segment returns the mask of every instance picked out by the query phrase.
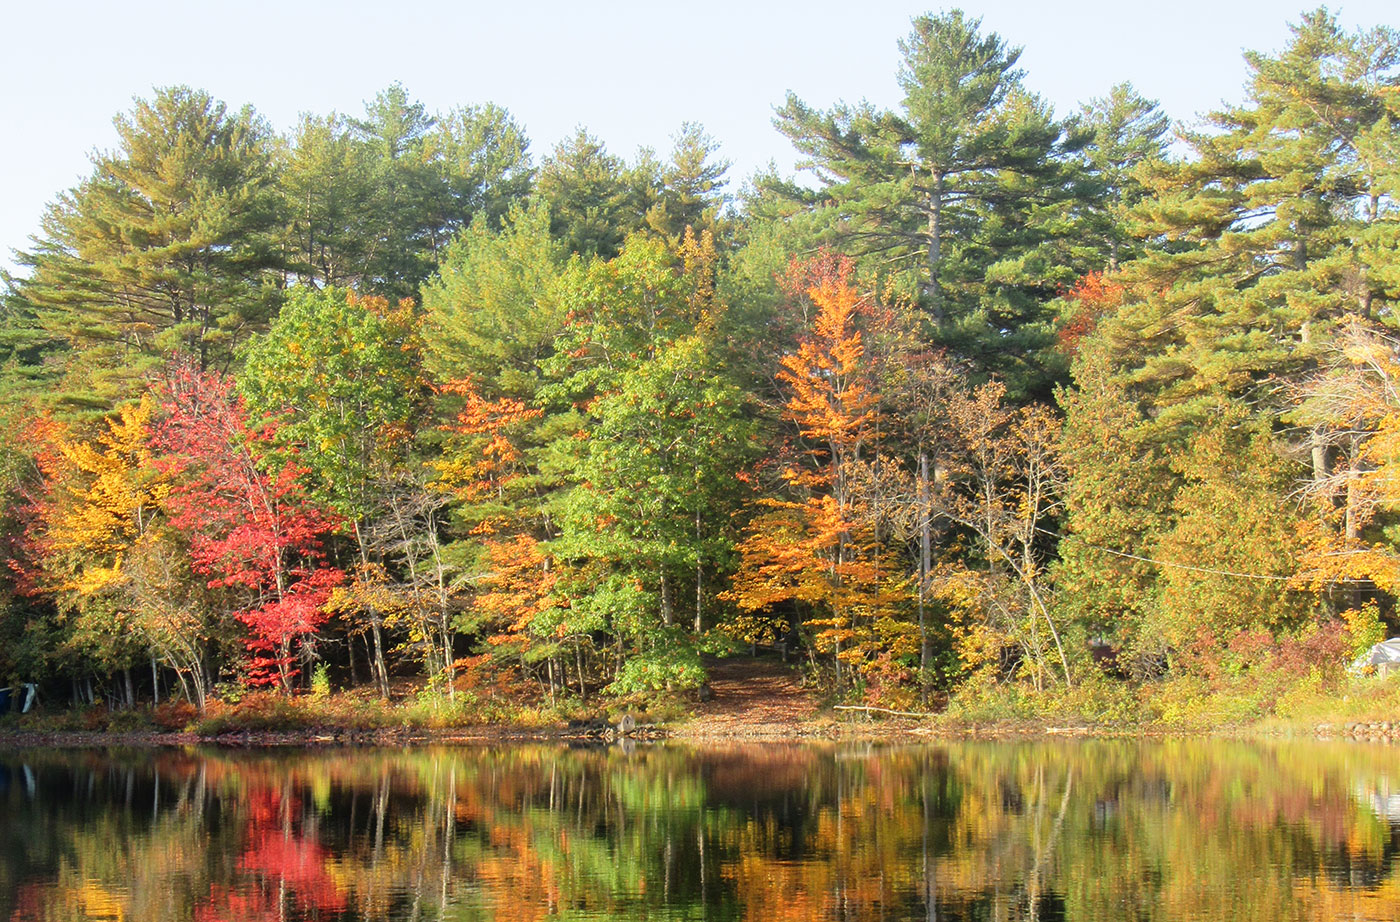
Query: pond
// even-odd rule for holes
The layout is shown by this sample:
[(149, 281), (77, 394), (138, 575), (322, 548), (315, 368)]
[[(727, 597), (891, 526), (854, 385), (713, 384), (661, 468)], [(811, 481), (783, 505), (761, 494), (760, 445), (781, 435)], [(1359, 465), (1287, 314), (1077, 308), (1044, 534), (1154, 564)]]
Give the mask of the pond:
[(737, 745), (729, 747), (524, 745), (392, 750), (0, 751), (0, 920), (199, 920), (727, 920), (1199, 920), (1392, 919), (1400, 916), (1400, 749), (1356, 743), (1042, 741), (935, 745)]

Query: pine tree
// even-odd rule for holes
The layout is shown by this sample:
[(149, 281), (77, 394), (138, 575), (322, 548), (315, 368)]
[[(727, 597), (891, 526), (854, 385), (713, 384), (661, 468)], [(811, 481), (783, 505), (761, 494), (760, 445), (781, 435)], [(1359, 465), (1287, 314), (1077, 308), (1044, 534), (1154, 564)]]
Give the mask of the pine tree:
[[(1304, 15), (1287, 47), (1276, 56), (1250, 53), (1247, 100), (1209, 115), (1206, 128), (1182, 136), (1196, 155), (1182, 162), (1149, 161), (1133, 173), (1147, 194), (1133, 212), (1136, 233), (1155, 246), (1116, 277), (1125, 287), (1123, 305), (1099, 318), (1080, 344), (1075, 373), (1078, 390), (1065, 395), (1071, 486), (1068, 529), (1083, 541), (1068, 540), (1061, 572), (1070, 586), (1093, 589), (1079, 597), (1082, 613), (1102, 628), (1119, 617), (1131, 626), (1186, 603), (1179, 587), (1193, 584), (1181, 566), (1231, 558), (1223, 550), (1204, 552), (1195, 541), (1237, 532), (1248, 513), (1239, 504), (1274, 510), (1250, 530), (1274, 535), (1300, 479), (1311, 482), (1314, 496), (1352, 479), (1362, 461), (1351, 424), (1293, 402), (1352, 315), (1375, 316), (1388, 311), (1400, 292), (1387, 280), (1388, 257), (1367, 242), (1392, 236), (1400, 223), (1384, 203), (1389, 169), (1375, 152), (1398, 141), (1390, 91), (1400, 63), (1400, 37), (1385, 28), (1348, 35), (1324, 9)], [(1223, 406), (1250, 408), (1237, 427), (1256, 436), (1232, 449), (1245, 468), (1232, 470), (1226, 485), (1191, 463), (1223, 436), (1217, 432)], [(1230, 591), (1206, 578), (1200, 587), (1204, 629), (1232, 630), (1242, 624), (1240, 608), (1209, 598)], [(1279, 577), (1300, 553), (1284, 536), (1275, 535), (1272, 558), (1235, 559), (1234, 571)], [(1299, 620), (1277, 614), (1297, 600), (1266, 604), (1254, 596), (1260, 626), (1277, 631)], [(1256, 588), (1247, 576), (1229, 578), (1242, 598)], [(1114, 551), (1152, 559), (1151, 565), (1114, 555)], [(1248, 498), (1221, 499), (1232, 488)]]
[(775, 121), (803, 155), (823, 185), (812, 202), (834, 213), (837, 240), (854, 254), (874, 254), (903, 267), (916, 278), (937, 337), (960, 354), (1036, 389), (1052, 374), (1046, 301), (1078, 272), (1056, 259), (1056, 242), (1069, 236), (1072, 213), (1065, 137), (1048, 104), (1026, 90), (1016, 64), (1021, 52), (957, 10), (942, 15), (918, 17), (908, 38), (902, 41), (899, 80), (905, 95), (899, 112), (881, 111), (866, 103), (816, 112), (791, 94)]
[(233, 113), (203, 91), (179, 87), (159, 90), (151, 100), (138, 100), (130, 112), (115, 119), (120, 148), (97, 157), (93, 175), (50, 207), (36, 250), (24, 258), (34, 271), (20, 292), (34, 307), (37, 323), (67, 346), (70, 386), (84, 390), (72, 400), (106, 409), (113, 398), (134, 394), (133, 379), (169, 355), (184, 351), (207, 367), (227, 362), (239, 340), (268, 319), (279, 301), (272, 284), (279, 259), (272, 232), (281, 224), (268, 127), (249, 107)]
[[(580, 128), (574, 136), (560, 143), (542, 165), (537, 180), (536, 191), (548, 202), (554, 238), (560, 240), (568, 253), (576, 253), (586, 258), (596, 256), (609, 260), (618, 255), (627, 234), (640, 226), (647, 204), (629, 178), (623, 161), (606, 150), (603, 144)], [(643, 182), (641, 192), (648, 193), (651, 183)]]
[(498, 229), (479, 218), (446, 250), (438, 274), (423, 286), (425, 362), (440, 382), (471, 378), (475, 386), (494, 396), (503, 394), (532, 400), (539, 376), (539, 363), (553, 353), (554, 340), (563, 328), (565, 313), (559, 290), (565, 259), (563, 248), (550, 234), (550, 211), (540, 198), (512, 206)]
[(347, 286), (359, 283), (365, 275), (372, 245), (370, 209), (373, 198), (372, 169), (368, 146), (357, 141), (346, 119), (334, 114), (325, 117), (304, 115), (284, 156), (279, 187), (286, 201), (285, 208), (289, 223), (284, 233), (287, 266), (302, 282), (322, 287)]
[(1145, 189), (1135, 176), (1139, 165), (1165, 159), (1167, 151), (1166, 138), (1170, 123), (1155, 101), (1144, 99), (1128, 82), (1114, 85), (1106, 97), (1093, 99), (1082, 108), (1070, 128), (1088, 136), (1081, 153), (1087, 168), (1081, 181), (1088, 186), (1080, 197), (1081, 218), (1076, 242), (1081, 246), (1091, 242), (1100, 261), (1098, 268), (1112, 272), (1122, 263), (1137, 255), (1139, 245), (1130, 235), (1127, 214), (1144, 199)]

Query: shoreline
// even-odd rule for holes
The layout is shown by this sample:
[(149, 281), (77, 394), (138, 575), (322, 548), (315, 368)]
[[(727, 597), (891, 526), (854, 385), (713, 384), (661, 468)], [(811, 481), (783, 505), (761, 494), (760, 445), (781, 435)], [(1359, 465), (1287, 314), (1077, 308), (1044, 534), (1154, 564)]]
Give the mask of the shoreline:
[(289, 730), (253, 730), (203, 734), (190, 731), (137, 730), (131, 731), (0, 729), (0, 752), (28, 749), (92, 749), (125, 748), (145, 749), (210, 747), (230, 749), (314, 749), (453, 746), (542, 743), (609, 745), (617, 743), (745, 744), (904, 743), (1118, 739), (1159, 740), (1209, 738), (1248, 740), (1300, 740), (1400, 744), (1400, 722), (1390, 724), (1318, 725), (1310, 728), (1255, 725), (1206, 729), (1151, 727), (1056, 726), (1018, 722), (960, 727), (942, 727), (925, 723), (891, 721), (876, 723), (815, 722), (782, 728), (760, 724), (716, 729), (684, 724), (642, 726), (629, 733), (565, 727), (527, 727), (489, 724), (475, 727), (354, 729), (330, 727)]

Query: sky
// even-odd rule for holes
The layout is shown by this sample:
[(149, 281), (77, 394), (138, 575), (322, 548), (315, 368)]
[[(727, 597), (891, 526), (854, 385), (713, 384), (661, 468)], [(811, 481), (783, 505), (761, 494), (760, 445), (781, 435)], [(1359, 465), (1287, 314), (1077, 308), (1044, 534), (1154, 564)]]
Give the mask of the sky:
[[(771, 161), (790, 172), (796, 155), (770, 121), (789, 90), (816, 107), (865, 98), (880, 106), (897, 107), (898, 40), (908, 34), (912, 17), (941, 8), (888, 0), (781, 2), (754, 0), (562, 2), (363, 2), (359, 0), (202, 2), (17, 2), (3, 7), (0, 82), (0, 268), (14, 270), (13, 249), (27, 249), (47, 203), (90, 173), (91, 153), (116, 145), (112, 118), (155, 87), (185, 84), (206, 90), (235, 107), (250, 103), (279, 131), (290, 131), (300, 112), (360, 114), (365, 101), (396, 80), (433, 112), (490, 101), (506, 107), (528, 132), (536, 162), (581, 125), (622, 156), (646, 145), (664, 156), (682, 122), (700, 122), (721, 145), (720, 156), (730, 161), (732, 186)], [(1264, 0), (1180, 0), (1176, 2), (967, 0), (962, 9), (1023, 52), (1026, 84), (1065, 114), (1125, 79), (1181, 123), (1242, 96), (1245, 50), (1278, 51), (1304, 7)], [(1400, 24), (1393, 0), (1355, 0), (1333, 8), (1348, 28)]]

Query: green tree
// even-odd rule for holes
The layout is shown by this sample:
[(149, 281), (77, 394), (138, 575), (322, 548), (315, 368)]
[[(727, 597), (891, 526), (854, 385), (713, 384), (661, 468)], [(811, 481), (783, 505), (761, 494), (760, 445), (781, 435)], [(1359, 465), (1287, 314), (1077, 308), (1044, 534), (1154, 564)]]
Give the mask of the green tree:
[[(1298, 622), (1299, 600), (1258, 598), (1273, 590), (1248, 576), (1190, 575), (1194, 565), (1278, 578), (1298, 559), (1290, 527), (1296, 477), (1311, 481), (1313, 496), (1327, 497), (1329, 485), (1345, 489), (1361, 459), (1350, 424), (1292, 400), (1312, 380), (1347, 315), (1382, 316), (1400, 294), (1387, 280), (1388, 257), (1367, 243), (1396, 233), (1396, 213), (1385, 204), (1388, 169), (1375, 151), (1397, 143), (1393, 93), (1400, 43), (1390, 29), (1346, 34), (1331, 15), (1321, 10), (1303, 16), (1285, 50), (1274, 56), (1250, 52), (1246, 102), (1208, 115), (1206, 128), (1183, 135), (1195, 155), (1184, 161), (1149, 160), (1133, 174), (1146, 191), (1133, 213), (1136, 234), (1155, 242), (1145, 256), (1122, 267), (1125, 297), (1081, 342), (1074, 391), (1066, 392), (1069, 530), (1060, 575), (1075, 591), (1082, 615), (1101, 627), (1144, 624), (1140, 637), (1167, 636), (1160, 619), (1183, 607), (1200, 612), (1192, 626), (1207, 630), (1238, 630), (1250, 608), (1256, 627), (1279, 631)], [(1229, 449), (1220, 447), (1219, 419), (1245, 407)], [(1204, 543), (1243, 533), (1269, 535), (1231, 552)]]
[(532, 189), (534, 174), (527, 135), (507, 110), (493, 104), (457, 108), (438, 118), (425, 139), (425, 155), (438, 171), (439, 195), (435, 210), (427, 216), (433, 221), (432, 244), (435, 252), (440, 252), (454, 236), (478, 218), (484, 218), (492, 227), (497, 226), (513, 205), (528, 196)]
[(420, 101), (411, 100), (403, 86), (395, 82), (366, 104), (365, 118), (349, 121), (356, 138), (365, 145), (371, 167), (371, 195), (366, 224), (366, 260), (360, 288), (395, 300), (415, 295), (418, 284), (430, 274), (433, 237), (425, 217), (432, 209), (436, 191), (436, 172), (425, 156), (426, 137), (436, 122)]
[(645, 210), (628, 180), (626, 167), (621, 159), (607, 152), (603, 144), (580, 127), (574, 136), (560, 143), (543, 163), (538, 176), (536, 190), (549, 204), (552, 232), (563, 244), (567, 252), (587, 257), (597, 256), (608, 259), (618, 255), (628, 232), (638, 226)]
[(542, 199), (513, 205), (497, 230), (485, 218), (477, 218), (445, 252), (439, 272), (423, 286), (426, 362), (437, 379), (444, 382), (469, 377), (486, 393), (532, 399), (539, 375), (539, 363), (552, 354), (555, 336), (561, 331), (566, 316), (559, 288), (565, 262), (563, 248), (550, 234), (550, 214)]
[(1007, 45), (996, 33), (982, 35), (979, 22), (956, 11), (914, 19), (912, 32), (901, 44), (899, 81), (905, 95), (899, 112), (881, 111), (868, 103), (840, 104), (827, 112), (813, 110), (791, 93), (775, 119), (778, 128), (793, 141), (822, 184), (811, 203), (832, 213), (835, 239), (855, 253), (876, 255), (907, 270), (917, 281), (938, 337), (961, 354), (1032, 386), (1043, 383), (1050, 333), (1044, 306), (1058, 287), (1079, 273), (1060, 258), (1072, 216), (1066, 139), (1048, 104), (1026, 90), (1016, 65), (1021, 50)]
[(646, 225), (668, 239), (681, 239), (688, 227), (697, 235), (708, 230), (714, 238), (720, 235), (720, 212), (727, 200), (723, 190), (727, 183), (725, 176), (730, 163), (713, 158), (720, 146), (699, 124), (689, 122), (682, 125), (675, 137), (669, 162), (659, 170), (657, 200), (647, 211)]
[(1350, 312), (1370, 317), (1400, 295), (1372, 271), (1373, 254), (1362, 242), (1396, 226), (1374, 149), (1400, 143), (1400, 125), (1386, 86), (1396, 78), (1400, 38), (1389, 29), (1346, 35), (1332, 15), (1320, 10), (1304, 16), (1287, 47), (1276, 58), (1253, 52), (1245, 56), (1251, 72), (1246, 103), (1209, 114), (1206, 128), (1184, 136), (1195, 156), (1185, 161), (1150, 163), (1140, 174), (1151, 195), (1137, 208), (1138, 234), (1171, 244), (1136, 263), (1128, 277), (1141, 285), (1142, 304), (1119, 312), (1125, 326), (1118, 335), (1138, 338), (1134, 355), (1123, 359), (1141, 366), (1134, 376), (1181, 400), (1220, 386), (1237, 395), (1254, 390), (1270, 376), (1295, 376), (1313, 366), (1337, 321)]
[(581, 485), (571, 493), (564, 522), (567, 538), (558, 551), (563, 558), (591, 557), (636, 577), (655, 591), (662, 625), (676, 624), (679, 610), (690, 609), (696, 632), (702, 630), (708, 597), (727, 570), (734, 540), (732, 521), (742, 498), (742, 484), (735, 476), (752, 457), (755, 426), (740, 390), (716, 372), (701, 336), (686, 336), (662, 347), (654, 358), (626, 372), (616, 388), (589, 404), (589, 426), (575, 473)]
[(1106, 97), (1092, 99), (1082, 109), (1070, 128), (1087, 135), (1082, 154), (1087, 166), (1085, 181), (1090, 187), (1080, 201), (1083, 218), (1080, 227), (1080, 244), (1087, 233), (1101, 256), (1100, 267), (1114, 272), (1120, 262), (1137, 255), (1137, 244), (1129, 233), (1128, 212), (1143, 200), (1146, 191), (1136, 176), (1138, 165), (1166, 159), (1169, 121), (1155, 101), (1144, 98), (1127, 82), (1114, 85)]
[(1173, 466), (1183, 482), (1173, 499), (1174, 527), (1162, 534), (1155, 553), (1172, 565), (1162, 568), (1157, 612), (1147, 632), (1182, 651), (1203, 631), (1221, 644), (1241, 630), (1262, 629), (1274, 634), (1305, 625), (1318, 611), (1319, 599), (1311, 593), (1290, 591), (1287, 580), (1299, 572), (1306, 532), (1304, 511), (1286, 499), (1297, 482), (1297, 468), (1283, 457), (1278, 442), (1264, 426), (1245, 424), (1242, 408), (1223, 408), (1192, 441), (1189, 451), (1176, 456)]
[(676, 660), (682, 611), (704, 625), (706, 605), (726, 572), (732, 536), (729, 520), (738, 503), (734, 475), (749, 452), (752, 430), (742, 392), (718, 371), (706, 345), (725, 308), (714, 298), (714, 246), (689, 234), (677, 252), (652, 235), (633, 234), (615, 260), (572, 263), (563, 290), (570, 321), (545, 369), (552, 379), (540, 392), (541, 406), (555, 412), (556, 436), (541, 459), (541, 468), (561, 485), (544, 506), (559, 531), (548, 547), (564, 567), (558, 589), (570, 599), (568, 609), (557, 614), (571, 631), (607, 630), (623, 654), (637, 658), (618, 678), (624, 687), (699, 680), (692, 653)]
[(395, 83), (367, 104), (364, 118), (304, 116), (287, 156), (282, 186), (292, 220), (288, 233), (293, 268), (303, 281), (332, 286), (357, 285), (362, 291), (399, 298), (412, 296), (432, 272), (452, 238), (478, 217), (495, 226), (515, 201), (529, 194), (533, 173), (526, 135), (506, 110), (494, 105), (462, 107), (440, 116), (432, 115)]
[(94, 175), (58, 199), (48, 212), (35, 250), (23, 258), (33, 271), (20, 293), (34, 308), (37, 324), (66, 345), (71, 385), (82, 390), (72, 401), (103, 408), (116, 396), (130, 396), (139, 375), (178, 350), (189, 353), (205, 365), (227, 362), (238, 342), (270, 317), (279, 300), (273, 284), (279, 261), (273, 233), (281, 224), (269, 129), (250, 107), (234, 112), (202, 91), (176, 87), (157, 91), (151, 100), (138, 100), (129, 113), (116, 117), (119, 149), (96, 157)]
[[(309, 469), (309, 495), (350, 522), (363, 574), (371, 569), (373, 547), (365, 532), (394, 494), (384, 489), (395, 468), (408, 465), (413, 422), (421, 409), (423, 393), (419, 348), (411, 306), (405, 303), (393, 308), (381, 298), (363, 298), (338, 290), (313, 291), (297, 289), (266, 334), (249, 343), (239, 388), (255, 413), (274, 422), (273, 446), (286, 457)], [(375, 669), (381, 692), (388, 695), (380, 610), (369, 610), (370, 629), (374, 639)]]
[(322, 287), (343, 287), (361, 282), (373, 240), (368, 236), (370, 207), (373, 193), (371, 160), (367, 146), (357, 141), (344, 117), (333, 114), (327, 116), (303, 115), (289, 149), (284, 154), (280, 185), (289, 222), (286, 232), (287, 263), (302, 282)]

